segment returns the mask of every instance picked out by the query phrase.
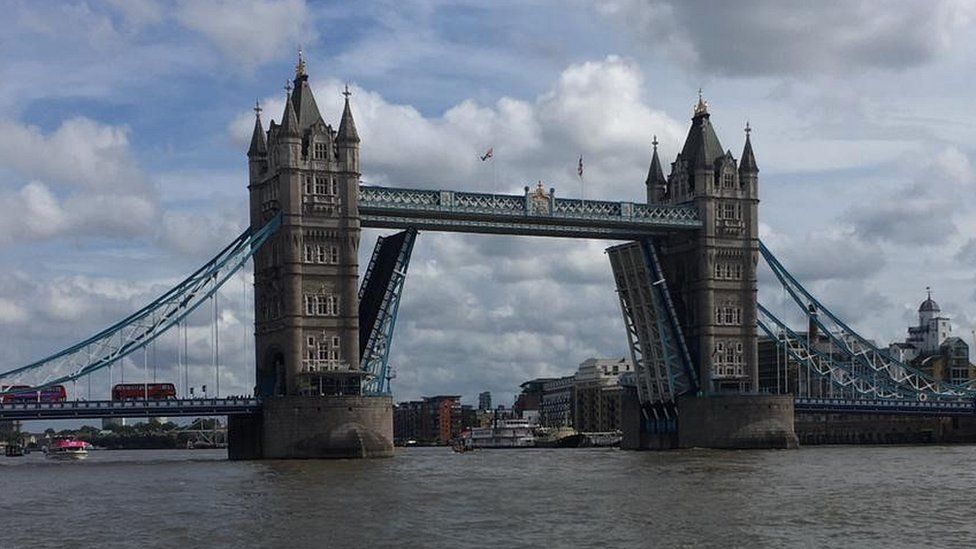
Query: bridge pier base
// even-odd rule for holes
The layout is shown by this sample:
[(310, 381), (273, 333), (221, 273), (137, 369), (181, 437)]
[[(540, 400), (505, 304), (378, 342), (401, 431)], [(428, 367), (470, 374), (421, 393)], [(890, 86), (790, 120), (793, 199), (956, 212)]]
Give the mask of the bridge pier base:
[(264, 459), (307, 459), (376, 458), (393, 456), (392, 401), (390, 397), (338, 396), (317, 397), (306, 396), (283, 396), (263, 399), (263, 409), (259, 415), (231, 417), (228, 427), (228, 457), (233, 460)]
[(681, 397), (678, 401), (678, 447), (683, 448), (698, 447), (728, 449), (792, 449), (798, 447), (798, 440), (794, 428), (794, 404), (792, 395), (715, 394), (717, 395)]

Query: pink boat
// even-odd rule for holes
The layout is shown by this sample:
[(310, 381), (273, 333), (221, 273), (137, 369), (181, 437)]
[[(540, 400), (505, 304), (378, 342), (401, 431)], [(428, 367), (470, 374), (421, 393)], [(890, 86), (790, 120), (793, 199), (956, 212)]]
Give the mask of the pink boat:
[(69, 437), (55, 439), (52, 444), (48, 449), (46, 454), (48, 458), (62, 460), (79, 460), (87, 458), (89, 443), (77, 440)]

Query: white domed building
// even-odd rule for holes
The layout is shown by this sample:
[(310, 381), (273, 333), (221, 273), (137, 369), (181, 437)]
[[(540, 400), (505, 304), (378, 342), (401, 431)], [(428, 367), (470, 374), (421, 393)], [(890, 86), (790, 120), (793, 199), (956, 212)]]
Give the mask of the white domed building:
[(889, 348), (890, 354), (900, 361), (911, 364), (939, 379), (948, 380), (954, 383), (962, 383), (973, 378), (973, 367), (969, 361), (969, 345), (961, 338), (952, 336), (952, 326), (949, 318), (943, 315), (940, 307), (932, 298), (930, 289), (927, 289), (927, 297), (918, 308), (919, 324), (908, 328), (908, 336), (905, 342), (895, 342)]

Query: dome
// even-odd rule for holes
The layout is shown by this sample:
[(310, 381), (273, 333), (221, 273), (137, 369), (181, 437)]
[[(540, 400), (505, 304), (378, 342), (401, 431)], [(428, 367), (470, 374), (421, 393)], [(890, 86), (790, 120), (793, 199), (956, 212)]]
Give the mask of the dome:
[(939, 305), (929, 297), (924, 301), (923, 301), (919, 308), (919, 312), (941, 312)]

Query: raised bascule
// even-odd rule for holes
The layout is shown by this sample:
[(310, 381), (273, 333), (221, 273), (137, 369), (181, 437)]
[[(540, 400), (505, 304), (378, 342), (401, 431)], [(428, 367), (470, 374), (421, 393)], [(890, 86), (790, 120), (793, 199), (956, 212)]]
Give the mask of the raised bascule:
[[(337, 130), (324, 121), (309, 85), (305, 60), (300, 56), (281, 119), (264, 128), (258, 106), (248, 155), (251, 226), (217, 256), (150, 304), (108, 328), (49, 357), (0, 374), (0, 420), (213, 415), (227, 415), (230, 459), (385, 457), (393, 454), (390, 354), (413, 246), (420, 232), (437, 231), (611, 240), (607, 249), (635, 373), (625, 387), (625, 448), (795, 448), (794, 411), (973, 417), (976, 387), (943, 381), (898, 360), (854, 331), (800, 284), (758, 239), (759, 172), (747, 128), (741, 158), (722, 148), (701, 92), (684, 145), (665, 178), (655, 139), (643, 203), (561, 198), (538, 182), (516, 195), (362, 185), (359, 140), (348, 90)], [(221, 399), (220, 395), (162, 401), (120, 402), (91, 398), (91, 378), (103, 374), (109, 382), (141, 358), (144, 366), (162, 334), (176, 334), (179, 366), (188, 369), (187, 330), (191, 313), (212, 306), (213, 364), (219, 384), (217, 291), (249, 261), (254, 261), (254, 395)], [(758, 334), (775, 341), (775, 349), (795, 365), (798, 388), (817, 378), (820, 389), (796, 395), (760, 393)], [(757, 267), (767, 264), (788, 300), (809, 324), (805, 337), (757, 302)], [(88, 379), (89, 398), (62, 402), (31, 402), (13, 397), (17, 387), (35, 389)], [(400, 230), (379, 239), (360, 280), (359, 243), (362, 227)], [(828, 339), (829, 353), (812, 341), (811, 333)], [(800, 385), (799, 368), (805, 369), (806, 382)]]

